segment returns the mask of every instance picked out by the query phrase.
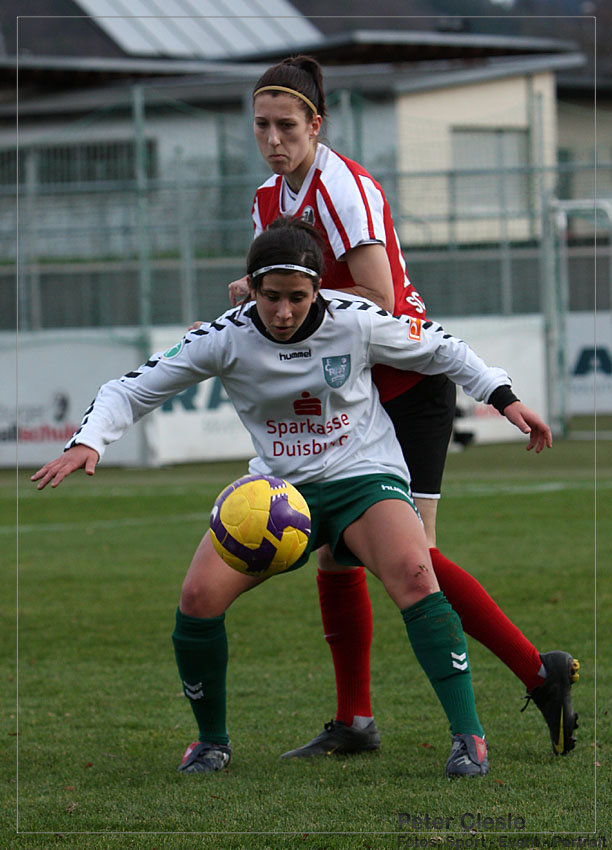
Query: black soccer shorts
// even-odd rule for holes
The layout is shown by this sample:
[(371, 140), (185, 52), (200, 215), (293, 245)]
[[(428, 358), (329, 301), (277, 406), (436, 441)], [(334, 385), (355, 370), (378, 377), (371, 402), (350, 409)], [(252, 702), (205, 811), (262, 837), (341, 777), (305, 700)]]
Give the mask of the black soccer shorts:
[(411, 478), (412, 496), (436, 499), (440, 497), (442, 478), (449, 443), (452, 436), (456, 402), (456, 385), (444, 375), (426, 376), (409, 390), (382, 405), (392, 420)]

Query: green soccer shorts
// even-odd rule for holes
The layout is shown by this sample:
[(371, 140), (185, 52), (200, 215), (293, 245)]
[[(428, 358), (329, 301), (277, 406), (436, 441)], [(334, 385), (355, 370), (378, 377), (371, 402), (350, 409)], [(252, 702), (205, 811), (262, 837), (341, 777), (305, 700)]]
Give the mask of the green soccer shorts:
[(405, 501), (419, 514), (410, 494), (410, 489), (405, 480), (397, 476), (378, 474), (371, 474), (343, 479), (336, 481), (298, 485), (299, 490), (307, 502), (311, 513), (311, 534), (305, 551), (295, 564), (285, 572), (289, 572), (299, 568), (307, 562), (311, 553), (322, 546), (328, 544), (336, 561), (343, 566), (359, 566), (359, 561), (344, 543), (343, 534), (344, 530), (370, 507), (377, 502), (389, 499), (399, 499)]

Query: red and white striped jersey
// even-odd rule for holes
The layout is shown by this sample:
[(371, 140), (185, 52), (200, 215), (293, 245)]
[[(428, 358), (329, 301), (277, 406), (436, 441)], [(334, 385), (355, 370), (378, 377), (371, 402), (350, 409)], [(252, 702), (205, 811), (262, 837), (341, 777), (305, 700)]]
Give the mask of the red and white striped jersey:
[[(322, 280), (322, 287), (337, 290), (349, 289), (355, 286), (346, 259), (346, 252), (360, 244), (379, 243), (385, 246), (391, 271), (394, 291), (394, 314), (425, 318), (425, 304), (410, 281), (389, 206), (381, 186), (362, 166), (319, 143), (313, 163), (298, 194), (293, 193), (282, 175), (273, 175), (256, 190), (252, 211), (256, 237), (278, 217), (301, 217), (317, 228), (324, 236), (326, 270)], [(375, 370), (374, 375), (381, 399), (385, 401), (402, 393), (420, 380), (421, 376), (411, 372), (399, 372), (388, 367), (379, 366)]]

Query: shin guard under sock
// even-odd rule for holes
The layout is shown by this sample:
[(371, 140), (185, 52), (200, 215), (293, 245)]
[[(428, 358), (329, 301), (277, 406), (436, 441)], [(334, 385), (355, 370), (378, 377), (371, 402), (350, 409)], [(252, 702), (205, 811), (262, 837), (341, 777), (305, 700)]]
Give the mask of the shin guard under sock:
[(452, 734), (472, 734), (484, 738), (484, 733), (476, 712), (471, 673), (468, 660), (466, 643), (459, 618), (441, 592), (434, 592), (413, 605), (401, 611), (412, 647), (418, 660), (429, 679), (447, 716)]
[(228, 744), (229, 740), (226, 727), (226, 689), (225, 685), (228, 656), (227, 641), (224, 622), (225, 614), (212, 618), (196, 618), (184, 614), (178, 609), (176, 616), (176, 626), (172, 636), (179, 673), (185, 694), (189, 701), (199, 729), (199, 740), (213, 743)]
[(334, 572), (318, 570), (317, 581), (325, 637), (331, 649), (336, 678), (337, 700), (337, 712), (336, 719), (350, 726), (355, 716), (368, 717), (372, 715), (370, 696), (370, 649), (372, 638), (372, 609), (367, 587), (365, 568)]
[(434, 569), (440, 588), (453, 608), (459, 614), (465, 633), (479, 641), (502, 660), (526, 686), (529, 692), (542, 684), (544, 680), (537, 675), (542, 663), (537, 649), (508, 618), (474, 577), (447, 558), (435, 548), (431, 548), (430, 553)]

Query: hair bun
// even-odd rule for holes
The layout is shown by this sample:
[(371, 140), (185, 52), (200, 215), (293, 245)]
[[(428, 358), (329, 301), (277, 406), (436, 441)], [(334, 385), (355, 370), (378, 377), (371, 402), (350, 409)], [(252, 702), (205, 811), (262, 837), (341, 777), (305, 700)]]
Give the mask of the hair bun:
[(284, 86), (293, 89), (306, 97), (314, 104), (315, 109), (324, 119), (326, 112), (325, 97), (322, 70), (317, 60), (309, 55), (299, 54), (284, 59), (277, 64), (267, 69), (254, 86), (253, 92), (267, 86)]
[(312, 57), (301, 54), (300, 55), (286, 59), (283, 64), (290, 64), (308, 73), (317, 80), (321, 74), (321, 68), (318, 62)]

